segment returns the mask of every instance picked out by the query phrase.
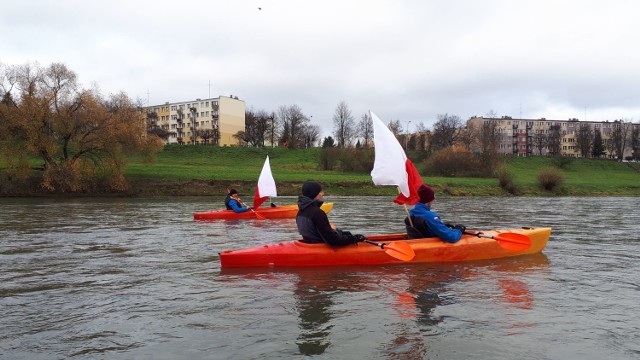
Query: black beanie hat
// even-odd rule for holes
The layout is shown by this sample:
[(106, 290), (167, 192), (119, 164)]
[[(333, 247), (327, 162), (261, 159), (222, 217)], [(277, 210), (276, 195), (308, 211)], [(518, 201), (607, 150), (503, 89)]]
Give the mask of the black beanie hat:
[(312, 199), (314, 199), (322, 190), (322, 186), (317, 182), (312, 181), (308, 181), (303, 184), (302, 189), (302, 195), (303, 195)]
[(237, 190), (232, 188), (231, 190), (230, 188), (229, 195), (231, 195), (238, 194)]

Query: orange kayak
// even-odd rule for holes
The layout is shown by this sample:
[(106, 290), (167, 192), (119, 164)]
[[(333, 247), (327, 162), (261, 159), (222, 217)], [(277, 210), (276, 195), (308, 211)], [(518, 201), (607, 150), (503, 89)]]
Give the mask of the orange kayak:
[[(232, 210), (216, 210), (204, 212), (198, 212), (194, 213), (194, 220), (214, 220), (225, 219), (229, 220), (250, 219), (266, 219), (295, 218), (298, 211), (298, 207), (295, 203), (291, 205), (281, 205), (274, 207), (261, 207), (255, 210), (255, 212), (251, 211), (236, 213)], [(321, 208), (325, 213), (329, 213), (333, 207), (333, 203), (323, 203)]]
[(415, 253), (415, 257), (409, 261), (403, 261), (388, 254), (380, 247), (365, 243), (361, 243), (340, 247), (333, 247), (323, 244), (305, 244), (298, 240), (243, 249), (226, 251), (219, 253), (220, 257), (221, 267), (297, 267), (351, 265), (375, 265), (437, 262), (453, 262), (490, 259), (523, 255), (541, 252), (546, 245), (551, 233), (551, 228), (524, 228), (506, 230), (482, 231), (486, 236), (497, 236), (503, 233), (514, 233), (528, 236), (531, 240), (531, 246), (524, 250), (510, 250), (500, 246), (496, 240), (490, 238), (464, 234), (460, 241), (453, 244), (443, 242), (438, 238), (429, 238), (408, 240), (406, 234), (391, 234), (366, 236), (369, 240), (380, 243), (391, 244), (395, 241), (399, 241), (410, 246)]

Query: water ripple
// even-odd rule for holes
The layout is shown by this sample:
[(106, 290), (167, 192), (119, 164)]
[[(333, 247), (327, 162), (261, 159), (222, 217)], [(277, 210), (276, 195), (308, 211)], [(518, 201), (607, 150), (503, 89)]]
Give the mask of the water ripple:
[[(306, 269), (220, 269), (219, 252), (299, 238), (293, 220), (193, 222), (191, 213), (214, 207), (210, 198), (126, 199), (6, 199), (0, 206), (0, 313), (3, 322), (0, 339), (3, 358), (22, 359), (240, 358), (247, 359), (296, 357), (394, 359), (410, 358), (539, 359), (636, 359), (640, 351), (634, 336), (639, 333), (640, 316), (635, 309), (640, 285), (640, 236), (636, 228), (640, 214), (637, 198), (444, 198), (439, 198), (434, 207), (446, 220), (480, 229), (553, 226), (552, 238), (543, 254), (507, 259), (464, 263)], [(359, 233), (404, 232), (404, 209), (384, 197), (359, 198), (329, 197), (335, 204), (329, 219), (339, 227)], [(282, 197), (281, 203), (294, 202), (295, 197)]]

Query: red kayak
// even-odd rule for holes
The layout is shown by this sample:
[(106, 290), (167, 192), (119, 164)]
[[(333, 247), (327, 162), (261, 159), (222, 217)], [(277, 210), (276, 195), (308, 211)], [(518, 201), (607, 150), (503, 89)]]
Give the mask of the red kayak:
[(407, 234), (367, 235), (368, 243), (361, 243), (340, 247), (333, 247), (323, 244), (307, 244), (300, 241), (294, 241), (237, 250), (220, 252), (221, 267), (297, 267), (351, 265), (379, 265), (403, 263), (453, 262), (499, 258), (538, 253), (545, 247), (551, 233), (551, 228), (525, 228), (519, 229), (486, 231), (476, 234), (465, 233), (460, 241), (453, 244), (443, 242), (438, 238), (408, 239)]
[[(294, 204), (290, 205), (282, 205), (274, 207), (267, 207), (255, 209), (255, 211), (249, 211), (238, 213), (236, 213), (232, 210), (216, 210), (204, 212), (198, 212), (194, 213), (194, 220), (214, 220), (225, 219), (229, 220), (244, 219), (268, 219), (291, 218), (295, 218), (298, 211), (298, 206)], [(323, 203), (321, 208), (325, 213), (329, 213), (333, 207), (333, 203)]]

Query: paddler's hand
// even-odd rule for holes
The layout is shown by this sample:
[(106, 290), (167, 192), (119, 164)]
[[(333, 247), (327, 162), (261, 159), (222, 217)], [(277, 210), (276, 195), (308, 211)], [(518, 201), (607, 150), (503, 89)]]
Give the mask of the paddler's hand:
[(466, 229), (466, 226), (462, 225), (456, 225), (455, 224), (454, 229), (457, 229), (460, 230), (463, 235)]
[(362, 242), (367, 239), (366, 238), (364, 235), (360, 234), (355, 234), (354, 236), (356, 240), (356, 243), (361, 242)]

